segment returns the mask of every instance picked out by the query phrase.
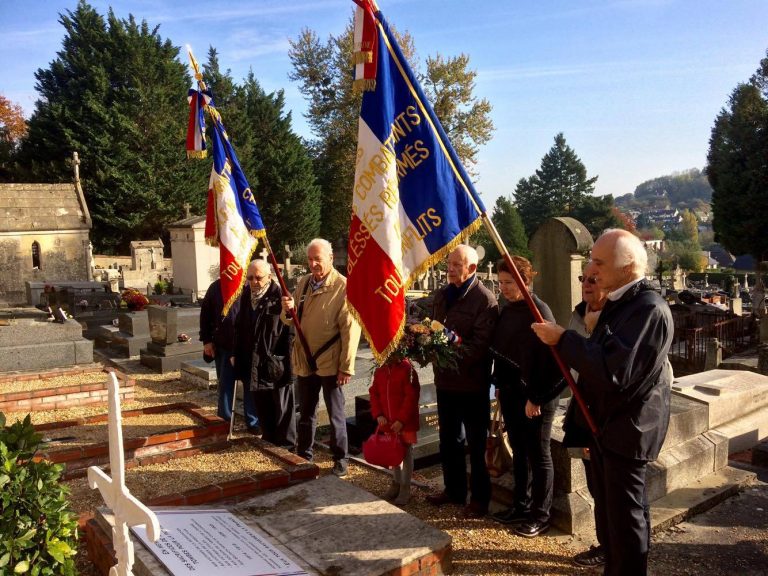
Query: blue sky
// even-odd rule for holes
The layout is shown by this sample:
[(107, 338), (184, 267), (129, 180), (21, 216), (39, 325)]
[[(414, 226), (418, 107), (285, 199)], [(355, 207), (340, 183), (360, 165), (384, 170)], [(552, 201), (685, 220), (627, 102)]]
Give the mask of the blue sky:
[[(496, 130), (492, 141), (481, 149), (478, 188), (490, 210), (498, 195), (511, 195), (518, 180), (532, 174), (560, 131), (579, 155), (591, 176), (599, 176), (596, 193), (618, 196), (632, 191), (640, 182), (675, 171), (704, 166), (712, 123), (737, 83), (749, 79), (768, 49), (768, 2), (764, 0), (475, 0), (380, 0), (379, 6), (391, 24), (412, 34), (420, 60), (439, 52), (446, 56), (468, 53), (471, 67), (478, 71), (476, 94), (491, 101)], [(220, 51), (220, 62), (239, 81), (251, 68), (266, 90), (284, 88), (296, 131), (307, 137), (311, 136), (303, 117), (307, 105), (289, 78), (288, 39), (296, 38), (302, 28), (311, 27), (323, 37), (342, 32), (352, 14), (352, 0), (234, 0), (227, 2), (140, 0), (90, 1), (104, 15), (111, 5), (119, 17), (130, 14), (160, 27), (160, 34), (179, 46), (190, 44), (201, 61), (212, 44)], [(31, 113), (36, 98), (34, 72), (54, 60), (64, 33), (57, 14), (76, 8), (76, 0), (1, 0), (0, 29), (5, 44), (0, 54), (0, 92)]]

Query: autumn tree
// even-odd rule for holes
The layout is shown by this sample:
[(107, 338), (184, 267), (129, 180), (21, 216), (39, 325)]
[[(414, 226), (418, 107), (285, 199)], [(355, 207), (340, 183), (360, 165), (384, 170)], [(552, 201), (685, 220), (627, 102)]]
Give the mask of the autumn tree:
[[(306, 29), (292, 42), (289, 54), (293, 67), (290, 78), (299, 83), (299, 89), (308, 101), (309, 107), (306, 117), (316, 139), (311, 145), (317, 174), (322, 193), (321, 219), (323, 234), (333, 241), (347, 240), (355, 165), (359, 113), (362, 95), (352, 90), (353, 50), (353, 26), (351, 20), (344, 32), (323, 42), (314, 30)], [(490, 104), (484, 100), (478, 100), (473, 94), (476, 73), (468, 68), (470, 59), (464, 55), (454, 58), (445, 58), (439, 55), (426, 60), (427, 72), (422, 76), (419, 72), (412, 39), (408, 33), (401, 34), (393, 30), (402, 51), (422, 83), (425, 91), (465, 167), (471, 169), (476, 161), (477, 147), (488, 141), (493, 127), (490, 117)]]
[(23, 115), (23, 111), (20, 105), (12, 102), (0, 93), (0, 181), (7, 181), (12, 177), (11, 168), (12, 157), (20, 139), (27, 133), (27, 125)]

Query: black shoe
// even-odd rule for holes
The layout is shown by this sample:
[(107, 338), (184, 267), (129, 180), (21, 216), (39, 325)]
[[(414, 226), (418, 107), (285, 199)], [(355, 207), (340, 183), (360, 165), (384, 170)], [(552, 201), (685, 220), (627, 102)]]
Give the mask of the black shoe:
[(514, 507), (512, 507), (495, 513), (491, 515), (492, 519), (502, 524), (506, 525), (523, 523), (529, 520), (529, 511), (521, 511)]
[(334, 464), (332, 471), (334, 475), (341, 478), (347, 476), (348, 472), (348, 466), (346, 461), (342, 460), (337, 460)]
[(261, 427), (258, 424), (254, 426), (247, 426), (247, 432), (255, 436), (260, 436), (262, 435), (262, 431)]
[(547, 531), (550, 527), (549, 522), (532, 521), (523, 524), (515, 529), (515, 533), (526, 538), (533, 538)]
[(598, 567), (605, 564), (605, 555), (602, 546), (598, 545), (599, 546), (591, 546), (589, 549), (574, 556), (573, 560), (577, 565), (585, 567)]

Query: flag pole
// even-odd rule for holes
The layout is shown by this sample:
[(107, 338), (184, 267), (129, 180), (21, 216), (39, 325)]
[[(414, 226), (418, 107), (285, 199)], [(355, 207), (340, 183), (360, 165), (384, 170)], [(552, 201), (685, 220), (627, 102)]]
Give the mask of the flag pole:
[[(483, 210), (480, 216), (487, 231), (502, 255), (504, 260), (510, 269), (516, 284), (532, 313), (536, 322), (541, 323), (545, 322), (520, 274), (511, 257), (492, 220), (488, 217), (487, 212)], [(574, 399), (581, 410), (593, 435), (597, 439), (599, 435), (599, 431), (584, 399), (573, 378), (569, 368), (565, 364), (555, 346), (549, 346), (565, 380), (572, 392)]]
[[(317, 365), (305, 336), (301, 328), (295, 307), (287, 312), (293, 323), (303, 351), (310, 369), (313, 373), (317, 371)], [(265, 225), (264, 232), (263, 241), (267, 250), (269, 259), (276, 277), (281, 288), (283, 297), (292, 297), (280, 272), (276, 258), (267, 237)], [(207, 86), (203, 80), (199, 65), (193, 55), (191, 47), (187, 46), (188, 53), (191, 65), (194, 71), (194, 76), (202, 90), (207, 90)], [(221, 117), (217, 110), (205, 106), (213, 118), (214, 130), (223, 130), (223, 125), (221, 121)], [(224, 134), (219, 134), (223, 138), (229, 138)], [(211, 111), (215, 110), (215, 116)], [(232, 159), (228, 158), (231, 164)]]

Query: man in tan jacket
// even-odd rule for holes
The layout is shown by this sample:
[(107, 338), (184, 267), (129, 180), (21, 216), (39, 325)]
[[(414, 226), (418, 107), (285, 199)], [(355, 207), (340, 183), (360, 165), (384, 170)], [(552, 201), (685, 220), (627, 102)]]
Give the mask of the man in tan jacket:
[(313, 446), (317, 420), (317, 409), (321, 389), (331, 424), (331, 438), (330, 445), (334, 461), (333, 473), (340, 477), (347, 475), (348, 449), (344, 396), (341, 387), (348, 383), (354, 372), (354, 363), (360, 335), (360, 327), (351, 315), (346, 302), (346, 278), (333, 268), (333, 256), (331, 244), (323, 239), (313, 239), (307, 247), (307, 256), (310, 273), (300, 279), (293, 297), (282, 297), (283, 314), (281, 318), (287, 325), (292, 323), (287, 314), (298, 302), (297, 316), (318, 370), (313, 371), (298, 338), (294, 340), (292, 352), (293, 371), (297, 376), (297, 392), (300, 415), (297, 429), (298, 435), (297, 454), (308, 460), (313, 460)]

